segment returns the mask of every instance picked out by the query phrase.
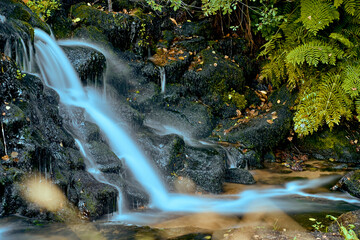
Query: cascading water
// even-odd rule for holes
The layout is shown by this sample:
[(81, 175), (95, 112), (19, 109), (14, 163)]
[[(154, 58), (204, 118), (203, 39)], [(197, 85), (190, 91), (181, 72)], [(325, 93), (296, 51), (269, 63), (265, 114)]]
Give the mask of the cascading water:
[[(332, 201), (344, 201), (350, 203), (360, 203), (360, 201), (343, 195), (310, 194), (305, 192), (305, 189), (317, 187), (330, 181), (332, 179), (326, 178), (304, 181), (300, 181), (288, 183), (285, 187), (279, 188), (256, 190), (248, 190), (236, 195), (229, 195), (217, 197), (203, 197), (183, 194), (169, 193), (153, 168), (142, 152), (135, 143), (129, 136), (119, 125), (106, 107), (108, 105), (96, 91), (90, 88), (85, 89), (82, 85), (75, 71), (66, 57), (64, 53), (54, 40), (41, 30), (35, 29), (36, 60), (44, 80), (47, 85), (57, 91), (60, 96), (60, 101), (66, 105), (83, 108), (86, 112), (99, 127), (102, 131), (114, 153), (121, 159), (125, 159), (125, 163), (135, 178), (144, 188), (149, 195), (150, 199), (150, 207), (158, 209), (164, 212), (204, 212), (233, 213), (240, 213), (263, 210), (266, 211), (272, 211), (268, 200), (273, 200), (272, 204), (277, 204), (281, 209), (290, 210), (299, 210), (305, 207), (300, 204), (295, 204), (290, 201), (280, 200), (279, 197), (284, 197), (294, 195), (324, 199)], [(120, 213), (114, 217), (114, 220), (128, 220), (125, 214)], [(98, 169), (90, 164), (89, 169), (98, 174)], [(86, 157), (86, 152), (82, 146), (81, 142), (78, 142), (80, 148)], [(105, 180), (98, 175), (99, 181)]]
[(161, 93), (165, 93), (166, 81), (166, 75), (165, 68), (160, 66), (159, 69), (160, 76), (161, 88)]

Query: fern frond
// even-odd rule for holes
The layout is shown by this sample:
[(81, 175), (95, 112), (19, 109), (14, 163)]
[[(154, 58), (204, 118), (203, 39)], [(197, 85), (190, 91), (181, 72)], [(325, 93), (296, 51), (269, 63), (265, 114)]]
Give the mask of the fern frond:
[(258, 57), (264, 56), (268, 54), (273, 51), (276, 47), (277, 41), (281, 39), (282, 39), (282, 35), (279, 33), (277, 33), (273, 35), (269, 41), (262, 46), (263, 50), (260, 52)]
[(287, 62), (295, 64), (302, 64), (306, 61), (308, 64), (316, 67), (319, 62), (327, 64), (335, 65), (337, 59), (343, 58), (344, 52), (337, 47), (324, 42), (319, 41), (315, 40), (297, 47), (291, 51), (289, 53), (286, 58)]
[(360, 65), (352, 66), (354, 65), (348, 65), (345, 70), (343, 76), (344, 74), (344, 78), (343, 82), (342, 87), (346, 93), (350, 95), (351, 98), (358, 98), (356, 97), (360, 96)]
[(355, 102), (356, 111), (358, 115), (357, 116), (358, 121), (360, 122), (360, 98), (358, 98)]
[(299, 104), (296, 108), (296, 112), (294, 116), (294, 121), (295, 125), (294, 130), (301, 135), (306, 135), (311, 134), (319, 128), (324, 122), (332, 129), (335, 124), (339, 124), (341, 117), (349, 118), (351, 115), (350, 109), (351, 101), (341, 87), (341, 79), (339, 74), (327, 73), (322, 79), (316, 90), (314, 90), (309, 93), (302, 96)]
[(347, 38), (343, 35), (338, 33), (332, 33), (328, 36), (331, 38), (338, 41), (346, 46), (346, 47), (351, 48), (355, 45)]
[(358, 10), (359, 10), (360, 3), (359, 0), (345, 0), (344, 3), (344, 8), (347, 13), (353, 16), (355, 16), (357, 11)]
[(285, 58), (285, 52), (281, 52), (277, 51), (272, 55), (270, 57), (270, 61), (263, 66), (261, 71), (260, 78), (263, 79), (269, 79), (274, 86), (279, 86), (286, 77)]
[(323, 29), (331, 24), (334, 20), (338, 20), (340, 16), (339, 12), (337, 11), (335, 7), (328, 2), (320, 0), (301, 0), (301, 20), (306, 28), (315, 35), (316, 35), (318, 31)]
[(303, 72), (302, 69), (294, 65), (295, 64), (286, 63), (286, 67), (288, 78), (287, 85), (289, 90), (291, 91), (297, 87), (305, 77)]
[(343, 0), (334, 0), (334, 5), (337, 9), (343, 2)]

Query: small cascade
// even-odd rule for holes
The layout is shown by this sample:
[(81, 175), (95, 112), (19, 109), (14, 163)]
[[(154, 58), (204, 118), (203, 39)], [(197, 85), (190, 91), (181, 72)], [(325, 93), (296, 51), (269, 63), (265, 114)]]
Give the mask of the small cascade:
[[(113, 115), (111, 109), (106, 109), (109, 105), (97, 91), (91, 88), (84, 89), (75, 71), (61, 49), (53, 39), (41, 30), (35, 29), (36, 60), (42, 76), (46, 84), (58, 93), (63, 104), (83, 109), (92, 120), (101, 130), (113, 151), (120, 159), (124, 159), (126, 165), (134, 177), (149, 195), (150, 203), (149, 207), (165, 213), (174, 212), (194, 213), (203, 212), (213, 212), (227, 214), (276, 210), (271, 206), (275, 205), (284, 210), (295, 211), (314, 208), (314, 203), (306, 205), (301, 201), (295, 201), (288, 197), (296, 195), (307, 198), (325, 199), (331, 201), (342, 201), (360, 205), (360, 201), (342, 194), (316, 194), (306, 193), (307, 189), (321, 186), (333, 180), (332, 177), (309, 180), (291, 182), (282, 187), (246, 190), (238, 194), (214, 197), (198, 196), (173, 193), (169, 193), (158, 174), (135, 142), (124, 129), (120, 127), (119, 118)], [(104, 181), (101, 173), (93, 161), (89, 159), (87, 169), (95, 175), (99, 181)], [(129, 221), (134, 215), (119, 212), (112, 220), (116, 221)], [(79, 148), (84, 156), (88, 158), (86, 145), (77, 140)], [(121, 204), (121, 197), (119, 197), (118, 203)]]
[(165, 93), (166, 81), (166, 75), (165, 68), (161, 66), (159, 66), (160, 79), (161, 85), (161, 93), (165, 94), (163, 93)]
[(116, 204), (117, 202), (116, 210), (117, 208), (117, 214), (122, 214), (122, 193), (120, 187), (114, 184), (113, 184), (106, 179), (100, 170), (95, 162), (88, 153), (90, 151), (89, 150), (79, 139), (75, 139), (76, 144), (79, 148), (80, 151), (86, 162), (87, 171), (98, 181), (105, 184), (109, 185), (113, 187), (117, 190), (119, 194), (118, 193)]
[(33, 59), (33, 50), (32, 45), (30, 40), (28, 41), (28, 45), (26, 45), (24, 40), (20, 37), (14, 41), (12, 39), (8, 39), (5, 44), (4, 50), (4, 54), (15, 60), (15, 61), (17, 65), (22, 71), (29, 72), (33, 72), (32, 61), (29, 59)]

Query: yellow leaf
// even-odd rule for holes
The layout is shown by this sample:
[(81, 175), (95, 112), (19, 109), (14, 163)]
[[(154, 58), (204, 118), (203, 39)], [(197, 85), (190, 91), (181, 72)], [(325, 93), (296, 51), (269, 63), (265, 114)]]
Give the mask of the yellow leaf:
[(178, 57), (178, 59), (182, 60), (186, 59), (182, 56)]
[(178, 25), (175, 19), (170, 17), (169, 19), (177, 26)]

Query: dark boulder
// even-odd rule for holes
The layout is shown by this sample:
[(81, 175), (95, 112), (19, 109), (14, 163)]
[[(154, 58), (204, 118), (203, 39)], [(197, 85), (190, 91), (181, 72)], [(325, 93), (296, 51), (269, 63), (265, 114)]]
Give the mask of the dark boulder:
[(360, 178), (360, 170), (355, 170), (357, 171), (352, 171), (348, 173), (340, 179), (338, 183), (332, 188), (334, 190), (339, 189), (347, 192), (353, 196), (360, 198), (360, 186), (359, 182)]
[(63, 49), (73, 66), (77, 72), (83, 84), (101, 88), (103, 87), (103, 78), (106, 68), (106, 61), (105, 56), (101, 53), (97, 51), (90, 48), (78, 47), (63, 47)]
[(227, 169), (225, 172), (225, 182), (234, 183), (245, 184), (249, 185), (250, 184), (255, 184), (255, 181), (251, 173), (248, 171), (244, 169), (234, 168), (230, 169)]
[(210, 94), (219, 93), (222, 95), (234, 90), (240, 93), (243, 92), (244, 88), (245, 80), (243, 70), (229, 59), (225, 59), (223, 55), (216, 51), (212, 48), (208, 48), (200, 52), (198, 57), (196, 58), (201, 59), (193, 66), (193, 70), (187, 71), (184, 75), (181, 80), (181, 84), (185, 85), (189, 90), (193, 94), (199, 97), (204, 97)]
[(304, 152), (309, 152), (314, 158), (321, 159), (329, 159), (331, 158), (338, 162), (351, 163), (360, 163), (360, 144), (356, 143), (360, 138), (359, 132), (351, 129), (358, 129), (359, 125), (358, 123), (355, 123), (357, 126), (350, 127), (341, 125), (336, 127), (332, 130), (325, 128), (316, 133), (298, 140), (299, 149)]
[[(292, 117), (292, 114), (289, 109), (285, 106), (275, 106), (268, 112), (258, 116), (252, 119), (248, 122), (242, 124), (235, 128), (230, 131), (224, 131), (227, 129), (231, 128), (237, 120), (227, 120), (223, 122), (223, 128), (218, 131), (213, 132), (215, 136), (217, 136), (223, 141), (227, 141), (233, 143), (239, 143), (245, 148), (253, 149), (261, 152), (265, 150), (268, 150), (278, 145), (282, 141), (283, 141), (290, 130)], [(274, 119), (273, 119), (275, 115), (278, 116)]]
[(108, 201), (109, 196), (117, 196), (117, 191), (110, 187), (106, 187), (102, 184), (95, 184), (95, 180), (85, 172), (84, 160), (76, 147), (73, 137), (65, 130), (62, 119), (59, 114), (59, 98), (53, 90), (44, 87), (40, 79), (29, 74), (25, 76), (19, 75), (16, 66), (6, 57), (0, 58), (0, 64), (3, 70), (0, 74), (0, 83), (7, 87), (1, 88), (0, 106), (1, 112), (1, 127), (5, 137), (1, 134), (0, 138), (1, 142), (0, 155), (2, 157), (1, 166), (4, 172), (0, 188), (0, 198), (3, 203), (0, 211), (1, 215), (19, 213), (31, 217), (61, 220), (61, 215), (52, 214), (48, 212), (40, 213), (40, 209), (34, 204), (24, 200), (21, 193), (23, 179), (35, 175), (47, 179), (60, 187), (74, 205), (90, 206), (87, 211), (90, 218), (96, 218), (115, 209), (111, 207), (113, 203)]

